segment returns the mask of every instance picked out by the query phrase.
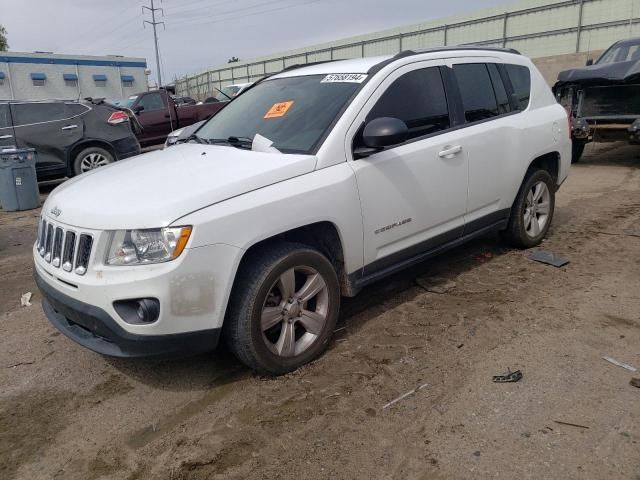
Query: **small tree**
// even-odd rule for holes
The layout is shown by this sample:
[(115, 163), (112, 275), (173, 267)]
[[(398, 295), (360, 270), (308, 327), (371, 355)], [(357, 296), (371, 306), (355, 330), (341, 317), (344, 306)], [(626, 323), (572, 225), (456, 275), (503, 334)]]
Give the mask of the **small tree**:
[(9, 47), (7, 39), (7, 32), (5, 28), (1, 25), (0, 26), (0, 51), (4, 51), (8, 50)]
[(232, 57), (228, 60), (228, 63), (235, 63), (239, 62), (239, 58), (234, 56)]

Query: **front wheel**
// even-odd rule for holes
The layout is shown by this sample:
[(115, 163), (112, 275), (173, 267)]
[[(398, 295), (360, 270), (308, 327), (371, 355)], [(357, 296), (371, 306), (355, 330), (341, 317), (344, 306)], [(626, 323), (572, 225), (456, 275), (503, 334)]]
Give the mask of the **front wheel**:
[(546, 170), (538, 170), (528, 175), (523, 184), (514, 203), (506, 233), (507, 240), (518, 248), (528, 248), (538, 245), (548, 232), (553, 217), (555, 204), (555, 187), (553, 179)]
[(280, 375), (294, 370), (316, 358), (325, 350), (332, 335), (338, 316), (340, 297), (339, 283), (332, 263), (318, 251), (302, 245), (287, 243), (265, 248), (251, 254), (238, 273), (225, 321), (225, 340), (239, 360), (257, 372), (270, 375)]
[(586, 144), (585, 142), (575, 141), (575, 139), (572, 143), (572, 156), (571, 163), (578, 163), (583, 155)]

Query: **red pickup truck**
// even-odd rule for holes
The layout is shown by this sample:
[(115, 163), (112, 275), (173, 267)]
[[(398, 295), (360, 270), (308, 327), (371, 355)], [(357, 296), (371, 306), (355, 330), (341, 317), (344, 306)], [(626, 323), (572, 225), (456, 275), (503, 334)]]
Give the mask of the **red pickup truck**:
[(220, 101), (195, 105), (185, 104), (177, 106), (167, 90), (161, 89), (132, 95), (124, 101), (118, 102), (118, 106), (130, 109), (136, 116), (142, 130), (136, 133), (139, 142), (142, 147), (146, 147), (164, 143), (168, 135), (172, 131), (206, 119), (220, 110), (227, 102)]

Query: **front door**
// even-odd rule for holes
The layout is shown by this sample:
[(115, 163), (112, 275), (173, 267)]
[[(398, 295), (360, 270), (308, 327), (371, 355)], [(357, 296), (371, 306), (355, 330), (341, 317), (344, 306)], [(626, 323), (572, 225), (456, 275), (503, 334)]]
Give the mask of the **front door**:
[(364, 231), (364, 276), (409, 261), (424, 252), (460, 237), (463, 231), (467, 199), (468, 177), (468, 165), (463, 132), (452, 128), (452, 118), (449, 113), (441, 68), (429, 61), (403, 66), (387, 77), (371, 97), (349, 131), (346, 141), (350, 149), (351, 139), (356, 146), (361, 142), (362, 125), (376, 118), (391, 117), (402, 119), (409, 128), (409, 140), (399, 145), (351, 162), (356, 176), (360, 196)]
[(152, 92), (141, 95), (132, 108), (135, 112), (139, 107), (143, 108), (137, 113), (138, 119), (143, 128), (143, 132), (140, 138), (141, 142), (147, 145), (151, 145), (162, 142), (172, 130), (172, 119), (170, 115), (171, 110), (169, 105), (166, 104), (165, 98), (158, 92)]

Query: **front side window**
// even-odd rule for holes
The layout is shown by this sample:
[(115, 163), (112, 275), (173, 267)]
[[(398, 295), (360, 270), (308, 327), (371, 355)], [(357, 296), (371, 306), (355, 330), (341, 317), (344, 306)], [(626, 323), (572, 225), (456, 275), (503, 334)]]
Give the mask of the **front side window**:
[(50, 103), (30, 103), (14, 104), (11, 106), (16, 126), (61, 120), (69, 117), (64, 103), (54, 102)]
[(409, 139), (420, 137), (448, 129), (450, 125), (449, 115), (443, 81), (438, 67), (429, 67), (408, 72), (397, 79), (392, 83), (380, 98), (367, 116), (366, 122), (382, 117), (398, 118), (406, 123), (409, 129)]
[(150, 93), (152, 94), (143, 95), (137, 104), (137, 106), (143, 106), (143, 112), (149, 112), (163, 110), (165, 109), (165, 107), (161, 94), (157, 93)]
[[(359, 89), (362, 83), (355, 81), (341, 80), (338, 75), (327, 74), (268, 79), (262, 82), (238, 96), (196, 132), (197, 136), (207, 141), (222, 140), (234, 137), (243, 140), (251, 140), (258, 134), (271, 140), (275, 148), (285, 153), (311, 153), (317, 147), (323, 136), (338, 117), (341, 111)], [(364, 74), (356, 76), (364, 79)]]
[(524, 66), (508, 64), (504, 66), (506, 70), (513, 88), (515, 98), (519, 105), (520, 110), (524, 110), (529, 106), (531, 91), (531, 74), (528, 68)]
[(496, 96), (489, 72), (488, 67), (484, 64), (478, 63), (476, 64), (458, 64), (453, 67), (454, 73), (457, 80), (463, 104), (466, 121), (470, 123), (485, 120), (499, 115), (500, 113)]

